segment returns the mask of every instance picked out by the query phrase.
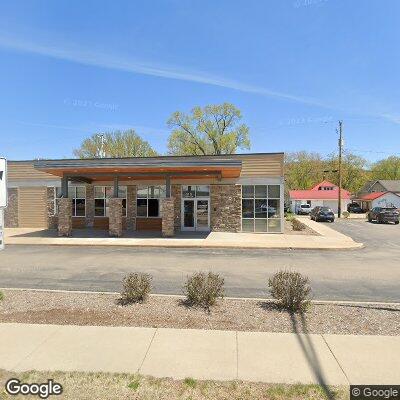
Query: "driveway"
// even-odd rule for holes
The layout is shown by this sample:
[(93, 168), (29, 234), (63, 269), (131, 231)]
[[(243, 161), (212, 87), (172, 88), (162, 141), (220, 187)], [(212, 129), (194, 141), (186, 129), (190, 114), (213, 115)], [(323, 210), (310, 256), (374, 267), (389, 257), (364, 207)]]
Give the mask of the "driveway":
[(265, 297), (268, 277), (281, 268), (291, 268), (309, 276), (311, 281), (315, 299), (400, 302), (400, 226), (370, 224), (362, 220), (344, 220), (328, 225), (364, 243), (366, 247), (358, 250), (342, 251), (282, 250), (189, 249), (148, 248), (64, 246), (17, 246), (9, 245), (0, 255), (0, 287), (42, 288), (76, 290), (119, 291), (122, 278), (126, 273), (136, 271), (145, 271), (153, 275), (154, 293), (182, 294), (181, 287), (187, 275), (199, 270), (211, 270), (225, 276), (226, 295), (242, 297)]

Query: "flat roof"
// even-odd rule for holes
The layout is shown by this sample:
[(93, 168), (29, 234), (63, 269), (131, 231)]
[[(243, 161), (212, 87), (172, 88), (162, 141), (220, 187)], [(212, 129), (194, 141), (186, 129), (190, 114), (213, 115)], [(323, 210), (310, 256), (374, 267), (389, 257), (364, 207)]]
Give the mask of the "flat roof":
[(82, 158), (84, 159), (74, 158), (50, 159), (49, 158), (39, 159), (13, 160), (6, 160), (9, 162), (16, 163), (21, 162), (28, 162), (51, 161), (65, 161), (88, 160), (134, 160), (163, 159), (190, 159), (213, 158), (231, 158), (253, 156), (283, 155), (284, 155), (284, 152), (259, 152), (255, 153), (236, 153), (232, 154), (212, 155), (164, 155), (149, 157), (119, 157), (97, 158)]

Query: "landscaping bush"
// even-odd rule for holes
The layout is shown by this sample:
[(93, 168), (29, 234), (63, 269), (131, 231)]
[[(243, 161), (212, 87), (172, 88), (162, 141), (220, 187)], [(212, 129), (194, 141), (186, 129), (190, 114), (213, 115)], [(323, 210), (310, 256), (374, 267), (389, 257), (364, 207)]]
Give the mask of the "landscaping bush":
[(288, 221), (292, 221), (295, 218), (293, 213), (289, 212), (286, 212), (284, 216), (286, 217), (284, 218)]
[(1, 302), (4, 298), (4, 296), (2, 292), (0, 290), (0, 300)]
[(350, 213), (348, 211), (344, 211), (343, 213), (342, 211), (342, 215), (344, 218), (348, 218), (350, 215)]
[(308, 277), (304, 276), (297, 272), (285, 270), (282, 270), (273, 275), (268, 281), (269, 291), (274, 299), (278, 300), (279, 305), (291, 312), (302, 312), (306, 310), (310, 304), (311, 288)]
[(123, 282), (123, 287), (121, 295), (123, 303), (127, 304), (137, 302), (142, 302), (146, 301), (151, 291), (152, 287), (151, 285), (152, 277), (151, 275), (143, 273), (131, 273), (124, 277)]
[(224, 294), (223, 285), (224, 287), (224, 279), (217, 274), (210, 272), (208, 274), (203, 272), (199, 272), (187, 277), (183, 290), (189, 304), (203, 307), (209, 311), (210, 307), (216, 303), (217, 298), (223, 298)]
[(297, 219), (295, 218), (294, 217), (291, 221), (293, 230), (296, 231), (302, 231), (306, 229), (306, 225)]

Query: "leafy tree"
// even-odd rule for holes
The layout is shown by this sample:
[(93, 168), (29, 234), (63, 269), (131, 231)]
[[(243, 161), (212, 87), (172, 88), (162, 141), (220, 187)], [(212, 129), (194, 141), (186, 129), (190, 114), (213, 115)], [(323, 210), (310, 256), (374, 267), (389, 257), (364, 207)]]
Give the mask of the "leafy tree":
[[(354, 154), (346, 152), (342, 158), (342, 187), (352, 193), (358, 192), (365, 183), (369, 180), (368, 163), (364, 158)], [(331, 171), (326, 174), (326, 178), (337, 185), (339, 184), (338, 173), (333, 171), (338, 169), (338, 155), (331, 155), (327, 157), (325, 169)]]
[[(104, 134), (104, 156), (107, 157), (119, 158), (126, 157), (141, 157), (156, 156), (157, 154), (151, 147), (149, 143), (136, 134), (135, 130), (131, 129), (130, 130), (109, 132)], [(101, 146), (102, 141), (100, 135), (95, 134), (83, 141), (79, 149), (74, 149), (74, 155), (79, 158), (99, 158), (101, 155)]]
[(210, 105), (203, 107), (194, 107), (189, 115), (178, 111), (172, 114), (167, 123), (169, 127), (173, 130), (169, 138), (168, 147), (170, 154), (177, 155), (205, 155), (212, 154), (217, 155), (234, 153), (239, 149), (250, 149), (249, 128), (245, 125), (239, 123), (242, 117), (240, 110), (233, 105), (228, 103), (217, 105)]
[(299, 151), (300, 152), (286, 153), (285, 156), (285, 175), (286, 187), (289, 189), (301, 189), (305, 190), (310, 188), (321, 181), (324, 176), (323, 169), (324, 171), (324, 161), (321, 155), (315, 152)]
[(379, 161), (373, 164), (371, 170), (371, 178), (376, 180), (380, 179), (387, 180), (400, 180), (400, 157), (394, 156), (390, 156), (387, 158)]
[[(285, 173), (286, 187), (289, 189), (309, 189), (323, 180), (326, 179), (337, 185), (339, 184), (338, 179), (338, 155), (330, 155), (325, 158), (318, 153), (302, 151), (298, 152), (285, 154)], [(347, 190), (353, 193), (357, 192), (370, 178), (367, 169), (368, 163), (364, 158), (350, 153), (344, 153), (342, 160), (342, 187)]]

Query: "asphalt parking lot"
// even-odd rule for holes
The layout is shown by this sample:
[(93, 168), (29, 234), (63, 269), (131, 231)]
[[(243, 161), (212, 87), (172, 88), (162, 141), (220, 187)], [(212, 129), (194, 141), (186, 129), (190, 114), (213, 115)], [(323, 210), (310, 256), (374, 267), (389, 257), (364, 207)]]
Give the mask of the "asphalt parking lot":
[(400, 226), (371, 224), (363, 220), (338, 220), (328, 226), (365, 243), (365, 248), (345, 251), (289, 250), (194, 249), (107, 247), (74, 246), (10, 245), (0, 254), (0, 287), (104, 291), (120, 291), (123, 276), (130, 272), (149, 272), (153, 277), (154, 293), (182, 294), (182, 286), (187, 275), (200, 270), (211, 270), (222, 275), (225, 280), (226, 295), (241, 297), (267, 297), (267, 280), (277, 270), (287, 268), (299, 271), (310, 278), (315, 299), (392, 302), (400, 302)]
[(400, 251), (400, 225), (390, 224), (379, 224), (375, 222), (370, 223), (365, 219), (336, 219), (334, 223), (329, 224), (330, 227), (353, 238), (355, 241), (364, 243), (368, 252), (385, 250), (386, 251)]

